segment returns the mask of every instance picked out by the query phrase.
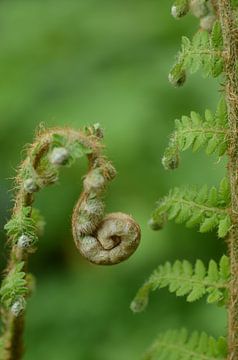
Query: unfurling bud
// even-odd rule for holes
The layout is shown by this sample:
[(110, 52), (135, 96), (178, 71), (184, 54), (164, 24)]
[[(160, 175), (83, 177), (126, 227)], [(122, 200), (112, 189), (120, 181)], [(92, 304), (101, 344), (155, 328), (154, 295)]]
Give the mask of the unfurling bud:
[(206, 4), (206, 0), (191, 0), (190, 3), (190, 9), (192, 13), (195, 17), (200, 18), (206, 16), (208, 14), (209, 10)]
[(148, 304), (149, 300), (150, 283), (147, 284), (144, 284), (144, 285), (138, 292), (135, 298), (131, 303), (130, 305), (130, 309), (135, 313), (138, 313), (144, 311)]
[(102, 128), (99, 123), (97, 123), (92, 126), (94, 130), (94, 132), (97, 137), (102, 139), (104, 136), (104, 132)]
[(151, 218), (148, 223), (148, 224), (152, 230), (156, 230), (154, 231), (160, 230), (164, 227), (166, 220), (165, 216), (161, 216), (160, 218), (155, 220), (154, 218)]
[(213, 15), (208, 15), (206, 16), (201, 18), (200, 21), (200, 26), (202, 30), (205, 30), (211, 32), (215, 21), (216, 19), (217, 18)]
[(102, 171), (100, 168), (96, 168), (96, 169), (91, 170), (87, 175), (84, 180), (84, 187), (86, 191), (90, 192), (92, 191), (97, 193), (101, 191), (104, 187), (106, 183), (106, 180), (102, 173)]
[(179, 164), (179, 157), (177, 153), (176, 155), (172, 157), (168, 157), (164, 156), (162, 159), (162, 164), (166, 171), (167, 170), (173, 170), (178, 168)]
[(101, 127), (99, 123), (95, 123), (97, 124), (94, 124), (90, 126), (86, 126), (85, 128), (85, 132), (89, 135), (93, 135), (97, 136), (100, 140), (101, 139), (104, 137), (104, 132), (102, 127)]
[(168, 77), (169, 81), (173, 86), (178, 87), (182, 86), (185, 82), (186, 78), (186, 74), (184, 69), (182, 68), (181, 64), (176, 64), (172, 69), (170, 72)]
[(16, 317), (17, 317), (24, 311), (26, 304), (26, 302), (24, 298), (20, 298), (16, 300), (12, 305), (10, 310), (12, 314)]
[(31, 178), (29, 178), (25, 180), (23, 184), (24, 190), (28, 193), (33, 193), (38, 191), (39, 189), (39, 188), (38, 184), (37, 184), (35, 179)]
[(67, 149), (63, 147), (55, 147), (52, 151), (49, 156), (49, 161), (54, 165), (62, 165), (66, 164), (66, 163), (69, 158), (69, 153)]
[(30, 247), (32, 245), (33, 241), (33, 239), (28, 236), (24, 234), (20, 236), (17, 242), (17, 244), (18, 248), (22, 249), (26, 249)]
[(176, 136), (173, 135), (170, 139), (169, 145), (166, 149), (164, 155), (162, 159), (162, 164), (166, 171), (167, 170), (173, 170), (177, 168), (178, 168), (179, 164), (179, 159), (180, 161), (178, 147)]
[(188, 0), (176, 0), (171, 9), (171, 14), (174, 18), (178, 19), (186, 15), (189, 10)]

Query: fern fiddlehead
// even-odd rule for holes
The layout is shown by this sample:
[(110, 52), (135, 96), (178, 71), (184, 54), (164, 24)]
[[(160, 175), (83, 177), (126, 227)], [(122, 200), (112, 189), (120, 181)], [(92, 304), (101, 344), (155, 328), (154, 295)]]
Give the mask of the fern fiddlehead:
[(3, 331), (0, 346), (0, 360), (21, 360), (23, 352), (22, 336), (24, 324), (24, 312), (27, 298), (31, 291), (32, 280), (27, 271), (27, 261), (30, 254), (35, 251), (43, 221), (39, 211), (33, 208), (35, 193), (46, 186), (57, 182), (60, 167), (70, 165), (77, 159), (86, 155), (89, 163), (89, 169), (83, 181), (83, 190), (74, 209), (72, 219), (72, 230), (75, 243), (80, 253), (92, 263), (108, 265), (119, 263), (127, 258), (136, 250), (140, 240), (140, 227), (131, 216), (118, 212), (104, 216), (104, 201), (103, 197), (107, 185), (116, 175), (115, 169), (102, 153), (103, 147), (101, 141), (103, 136), (102, 129), (96, 124), (81, 131), (65, 128), (56, 128), (39, 132), (34, 143), (28, 148), (27, 155), (20, 167), (16, 179), (17, 192), (12, 216), (5, 228), (7, 232), (9, 244), (11, 248), (10, 258), (4, 279), (0, 290), (3, 325)]
[(180, 18), (189, 12), (200, 20), (199, 29), (190, 41), (187, 37), (182, 37), (182, 45), (175, 64), (169, 74), (169, 80), (173, 86), (179, 87), (184, 84), (188, 73), (194, 73), (201, 69), (204, 75), (214, 77), (223, 76), (222, 96), (214, 113), (209, 110), (205, 111), (204, 117), (193, 111), (187, 116), (175, 121), (175, 130), (170, 139), (162, 160), (165, 170), (174, 170), (179, 166), (180, 158), (180, 153), (190, 148), (195, 151), (205, 146), (207, 155), (215, 153), (220, 157), (226, 155), (228, 159), (227, 175), (220, 183), (219, 187), (210, 187), (204, 186), (200, 189), (193, 186), (172, 189), (168, 195), (158, 201), (149, 223), (154, 230), (161, 230), (168, 220), (173, 220), (177, 223), (184, 223), (189, 228), (197, 226), (200, 232), (204, 233), (216, 229), (219, 238), (225, 238), (228, 245), (228, 256), (223, 255), (219, 263), (210, 260), (207, 270), (201, 260), (197, 260), (194, 268), (187, 260), (181, 261), (177, 260), (173, 265), (169, 262), (159, 266), (140, 289), (131, 305), (132, 310), (136, 312), (142, 311), (147, 305), (150, 292), (162, 287), (166, 287), (178, 296), (186, 296), (186, 301), (191, 302), (197, 300), (206, 295), (208, 303), (216, 303), (227, 307), (228, 313), (228, 333), (225, 339), (215, 341), (204, 334), (199, 337), (193, 335), (188, 339), (185, 331), (168, 332), (164, 335), (160, 335), (144, 358), (156, 360), (169, 358), (178, 360), (189, 359), (217, 359), (238, 360), (238, 183), (237, 179), (238, 163), (237, 157), (238, 151), (238, 134), (237, 130), (238, 108), (238, 74), (237, 70), (238, 58), (237, 1), (227, 0), (176, 0), (172, 8), (172, 15), (176, 18)]

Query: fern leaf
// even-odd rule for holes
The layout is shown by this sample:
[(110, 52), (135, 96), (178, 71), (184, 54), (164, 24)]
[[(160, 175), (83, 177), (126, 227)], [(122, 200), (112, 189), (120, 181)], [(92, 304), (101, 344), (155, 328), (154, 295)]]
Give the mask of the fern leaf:
[(174, 264), (167, 262), (156, 269), (145, 283), (139, 290), (135, 298), (131, 304), (132, 311), (137, 312), (144, 310), (148, 303), (149, 296), (150, 292), (161, 288), (168, 287), (170, 292), (176, 293), (176, 296), (186, 296), (186, 300), (189, 302), (195, 301), (206, 295), (208, 303), (215, 303), (224, 304), (227, 300), (227, 293), (228, 283), (230, 276), (230, 266), (228, 257), (224, 255), (220, 260), (219, 265), (211, 259), (207, 270), (206, 268), (201, 260), (197, 260), (195, 266), (186, 260), (182, 261), (177, 260)]
[(16, 243), (18, 238), (23, 234), (30, 237), (32, 240), (36, 241), (37, 239), (37, 225), (35, 221), (31, 216), (32, 209), (29, 205), (28, 207), (22, 207), (21, 211), (11, 218), (11, 219), (4, 227), (7, 233), (8, 237), (12, 239), (14, 244), (15, 243)]
[[(186, 223), (186, 227), (190, 228), (199, 225), (199, 230), (203, 233), (208, 232), (218, 227), (218, 237), (225, 237), (231, 228), (231, 220), (229, 215), (230, 195), (230, 187), (227, 179), (223, 179), (220, 184), (219, 190), (213, 187), (208, 191), (207, 185), (199, 189), (195, 187), (183, 188), (175, 188), (169, 192), (170, 193), (159, 201), (150, 221), (153, 229), (160, 229), (166, 221), (174, 219), (176, 223)], [(156, 227), (156, 223), (161, 226)]]
[(198, 31), (190, 41), (187, 37), (182, 37), (181, 50), (177, 56), (177, 60), (170, 72), (169, 80), (173, 85), (177, 85), (176, 80), (182, 73), (188, 71), (192, 74), (196, 72), (201, 68), (203, 72), (204, 76), (208, 76), (217, 77), (222, 73), (223, 69), (223, 61), (221, 55), (223, 49), (223, 45), (221, 31), (221, 27), (218, 21), (215, 21), (210, 35), (208, 31)]
[(143, 358), (143, 360), (175, 359), (178, 360), (225, 360), (227, 356), (227, 343), (225, 339), (221, 337), (217, 340), (203, 332), (200, 334), (195, 331), (189, 336), (187, 330), (183, 328), (184, 329), (178, 330), (170, 330), (163, 334), (160, 334), (154, 342)]
[(165, 152), (162, 162), (166, 170), (167, 169), (175, 169), (179, 163), (179, 153), (186, 150), (192, 146), (194, 152), (198, 150), (203, 146), (206, 146), (206, 152), (209, 156), (215, 152), (221, 157), (226, 152), (228, 145), (229, 130), (228, 127), (226, 102), (223, 98), (219, 101), (215, 114), (208, 110), (205, 111), (204, 119), (197, 113), (192, 111), (190, 116), (184, 116), (179, 120), (175, 120), (175, 130), (170, 139), (169, 144)]
[(0, 295), (2, 304), (9, 308), (18, 298), (23, 297), (27, 294), (27, 283), (25, 277), (25, 272), (22, 270), (24, 265), (24, 262), (20, 262), (9, 272), (7, 276), (3, 281), (0, 291)]

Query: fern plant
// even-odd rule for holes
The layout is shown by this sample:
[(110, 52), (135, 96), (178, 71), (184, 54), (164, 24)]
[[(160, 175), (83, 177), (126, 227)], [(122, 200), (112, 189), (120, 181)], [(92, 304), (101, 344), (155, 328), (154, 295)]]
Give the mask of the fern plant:
[(89, 163), (89, 169), (83, 180), (83, 189), (74, 209), (72, 219), (72, 231), (75, 244), (80, 253), (92, 263), (106, 265), (116, 264), (126, 259), (136, 250), (140, 240), (140, 227), (131, 216), (120, 212), (104, 215), (104, 195), (107, 184), (116, 176), (116, 171), (108, 159), (104, 156), (102, 142), (103, 132), (99, 125), (95, 124), (82, 130), (76, 130), (68, 128), (41, 129), (38, 133), (34, 143), (28, 147), (25, 158), (18, 170), (16, 180), (16, 192), (12, 216), (5, 226), (10, 252), (8, 263), (0, 290), (0, 303), (2, 326), (0, 340), (0, 360), (21, 360), (24, 352), (23, 339), (24, 319), (27, 300), (34, 288), (34, 278), (28, 271), (28, 260), (30, 255), (36, 251), (38, 242), (44, 223), (43, 218), (38, 209), (32, 208), (36, 193), (46, 186), (53, 184), (58, 180), (60, 167), (72, 165), (78, 159), (86, 155)]
[(176, 61), (169, 74), (169, 81), (176, 87), (182, 86), (185, 82), (188, 73), (192, 74), (201, 69), (203, 76), (222, 77), (222, 85), (221, 89), (222, 95), (215, 111), (207, 110), (201, 115), (193, 111), (175, 122), (175, 130), (171, 136), (163, 157), (162, 163), (165, 169), (176, 169), (179, 165), (181, 153), (191, 148), (193, 152), (203, 147), (207, 155), (215, 153), (218, 157), (227, 156), (227, 176), (221, 180), (219, 186), (209, 188), (205, 185), (201, 188), (194, 186), (187, 186), (170, 190), (169, 194), (158, 201), (149, 223), (154, 230), (162, 229), (168, 220), (173, 220), (177, 223), (184, 223), (188, 228), (197, 227), (202, 234), (215, 229), (219, 238), (225, 239), (228, 246), (227, 254), (223, 255), (218, 264), (212, 259), (207, 266), (199, 258), (194, 265), (186, 260), (177, 260), (173, 265), (169, 262), (159, 266), (139, 290), (131, 305), (133, 312), (140, 312), (147, 306), (150, 292), (165, 287), (178, 296), (185, 296), (188, 302), (193, 302), (205, 296), (207, 303), (226, 307), (228, 312), (228, 329), (227, 336), (216, 340), (204, 333), (200, 334), (195, 332), (190, 335), (184, 330), (169, 331), (164, 334), (160, 334), (146, 354), (144, 359), (157, 360), (167, 359), (186, 360), (219, 359), (238, 360), (238, 354), (238, 183), (237, 179), (238, 165), (238, 73), (237, 69), (238, 61), (238, 11), (238, 2), (230, 0), (175, 0), (171, 12), (174, 17), (178, 19), (189, 13), (199, 18), (200, 25), (198, 30), (191, 40), (186, 37), (182, 38), (181, 49), (177, 56)]

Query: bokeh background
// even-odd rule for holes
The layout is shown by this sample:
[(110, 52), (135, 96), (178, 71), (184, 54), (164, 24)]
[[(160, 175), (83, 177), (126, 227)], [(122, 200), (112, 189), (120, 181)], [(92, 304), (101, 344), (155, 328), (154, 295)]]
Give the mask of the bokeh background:
[(153, 293), (148, 309), (142, 314), (135, 315), (130, 312), (129, 305), (138, 288), (158, 264), (175, 258), (194, 260), (199, 257), (206, 262), (211, 258), (218, 259), (226, 249), (214, 233), (203, 235), (194, 230), (185, 229), (183, 225), (168, 224), (165, 229), (158, 233), (148, 229), (147, 222), (156, 200), (168, 192), (170, 187), (188, 183), (201, 185), (205, 183), (217, 185), (225, 170), (224, 163), (213, 157), (207, 158), (202, 152), (194, 155), (189, 152), (183, 154), (180, 168), (174, 172), (166, 172), (161, 166), (161, 158), (173, 126), (174, 119), (192, 110), (203, 111), (207, 106), (214, 110), (218, 97), (219, 81), (202, 79), (200, 74), (190, 77), (182, 89), (173, 89), (167, 81), (167, 75), (179, 47), (181, 35), (191, 35), (198, 27), (197, 21), (189, 17), (177, 22), (170, 15), (170, 1), (148, 0), (79, 0), (61, 1), (0, 1), (0, 143), (1, 171), (0, 181), (1, 267), (5, 264), (7, 255), (3, 226), (10, 214), (12, 181), (17, 165), (21, 159), (23, 145), (31, 142), (36, 128), (42, 122), (47, 126), (66, 125), (78, 128), (91, 123), (100, 122), (105, 130), (106, 153), (118, 170), (118, 176), (110, 186), (107, 196), (107, 211), (122, 211), (130, 213), (138, 220), (142, 228), (142, 241), (140, 247), (133, 257), (126, 262), (113, 267), (98, 267), (88, 263), (75, 251), (70, 228), (70, 215), (80, 190), (86, 165), (84, 161), (62, 171), (59, 185), (44, 190), (37, 198), (37, 205), (45, 216), (47, 224), (44, 236), (40, 240), (38, 252), (31, 259), (31, 269), (37, 278), (37, 290), (29, 301), (25, 337), (27, 351), (24, 360), (56, 359), (61, 360), (105, 360), (138, 359), (159, 331), (185, 326), (189, 329), (205, 330), (216, 336), (226, 332), (226, 317), (224, 311), (208, 305), (202, 300), (194, 304), (186, 304), (184, 299), (176, 298), (165, 290)]

